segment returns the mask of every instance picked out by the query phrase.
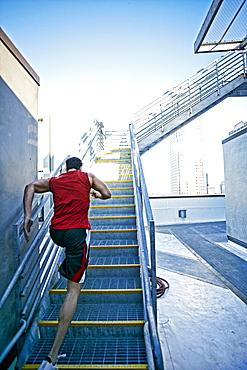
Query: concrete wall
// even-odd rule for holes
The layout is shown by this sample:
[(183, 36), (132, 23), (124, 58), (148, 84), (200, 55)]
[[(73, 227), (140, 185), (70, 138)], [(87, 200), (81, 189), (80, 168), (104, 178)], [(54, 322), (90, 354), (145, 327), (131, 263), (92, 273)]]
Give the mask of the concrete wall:
[[(226, 219), (225, 210), (225, 197), (222, 195), (207, 195), (205, 196), (184, 196), (150, 197), (151, 205), (156, 226), (157, 225), (177, 224), (186, 223), (204, 222), (215, 221), (221, 221)], [(187, 212), (178, 212), (184, 210)], [(179, 217), (179, 213), (181, 217)]]
[(226, 211), (227, 221), (227, 234), (230, 239), (240, 243), (244, 243), (247, 247), (247, 128), (246, 128), (230, 136), (230, 137), (223, 141), (224, 166), (225, 178)]
[[(39, 78), (16, 48), (0, 28), (0, 130), (1, 134), (0, 149), (0, 184), (1, 188), (0, 201), (0, 246), (1, 250), (0, 289), (1, 297), (9, 283), (17, 266), (23, 250), (16, 250), (13, 239), (13, 225), (18, 219), (23, 211), (22, 206), (23, 186), (37, 177), (37, 127), (38, 93)], [(0, 342), (0, 353), (6, 345), (19, 327), (20, 319), (20, 313), (18, 309), (18, 302), (19, 298), (16, 291), (14, 290), (1, 311)], [(24, 248), (28, 248), (26, 242)]]

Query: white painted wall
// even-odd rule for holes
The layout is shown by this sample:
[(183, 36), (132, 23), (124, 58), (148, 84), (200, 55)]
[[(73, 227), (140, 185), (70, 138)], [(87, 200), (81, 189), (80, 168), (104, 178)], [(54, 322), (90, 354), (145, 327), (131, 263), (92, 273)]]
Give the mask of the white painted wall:
[[(157, 225), (175, 224), (190, 223), (216, 221), (221, 221), (226, 219), (225, 208), (225, 197), (222, 195), (211, 196), (210, 195), (206, 196), (188, 196), (164, 197), (150, 198), (151, 205), (156, 226)], [(179, 210), (186, 210), (186, 217), (184, 218), (179, 217)]]

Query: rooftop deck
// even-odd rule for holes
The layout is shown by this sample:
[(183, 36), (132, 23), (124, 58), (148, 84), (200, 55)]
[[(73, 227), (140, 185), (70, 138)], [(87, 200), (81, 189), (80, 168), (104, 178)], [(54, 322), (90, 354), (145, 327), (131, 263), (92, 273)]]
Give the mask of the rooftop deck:
[(166, 370), (209, 370), (220, 369), (224, 370), (237, 369), (247, 369), (247, 254), (247, 250), (228, 241), (225, 230), (225, 222), (211, 222), (207, 223), (167, 226), (156, 226), (157, 275), (169, 281), (170, 287), (163, 297), (158, 299), (159, 332), (164, 354)]

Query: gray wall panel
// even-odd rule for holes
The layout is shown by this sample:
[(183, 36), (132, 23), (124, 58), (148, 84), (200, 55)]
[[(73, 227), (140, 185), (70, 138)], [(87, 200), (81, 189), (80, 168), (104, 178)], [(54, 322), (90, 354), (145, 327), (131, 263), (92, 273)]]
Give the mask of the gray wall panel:
[(247, 244), (247, 130), (243, 129), (236, 134), (223, 141), (224, 162), (225, 174), (225, 189), (226, 209), (227, 233), (230, 237)]
[[(25, 184), (35, 179), (37, 172), (37, 122), (0, 76), (0, 183), (1, 188), (0, 199), (0, 242), (1, 258), (0, 281), (0, 295), (2, 295), (9, 283), (13, 275), (18, 260), (19, 252), (14, 250), (13, 235), (13, 225), (18, 219), (22, 212), (22, 203), (23, 191)], [(13, 334), (14, 326), (19, 327), (20, 313), (17, 306), (18, 298), (13, 291), (7, 303), (4, 307), (3, 318), (1, 322), (0, 337), (0, 350), (2, 350)]]

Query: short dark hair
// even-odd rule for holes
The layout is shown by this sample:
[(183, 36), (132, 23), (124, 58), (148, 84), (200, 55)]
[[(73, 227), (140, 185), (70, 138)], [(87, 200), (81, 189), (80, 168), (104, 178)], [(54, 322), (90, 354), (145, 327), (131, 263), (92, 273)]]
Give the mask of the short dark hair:
[(73, 169), (79, 170), (82, 165), (82, 161), (79, 158), (75, 157), (71, 157), (66, 160), (66, 170)]

